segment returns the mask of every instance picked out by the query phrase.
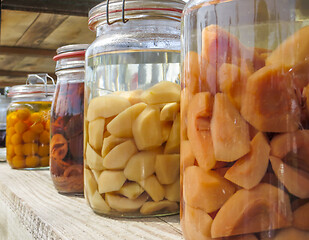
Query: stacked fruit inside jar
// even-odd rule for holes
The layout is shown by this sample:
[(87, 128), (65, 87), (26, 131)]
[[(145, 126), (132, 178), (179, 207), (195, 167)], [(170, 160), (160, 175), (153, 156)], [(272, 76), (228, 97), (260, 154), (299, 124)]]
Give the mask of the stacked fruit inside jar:
[(51, 102), (31, 102), (27, 103), (23, 102), (21, 103), (12, 103), (7, 113), (7, 135), (6, 140), (7, 156), (7, 160), (11, 167), (16, 169), (27, 168), (49, 167), (49, 153), (50, 131), (50, 110)]
[(85, 192), (89, 203), (95, 212), (113, 215), (151, 215), (173, 213), (178, 212), (180, 199), (179, 184), (179, 171), (180, 161), (179, 157), (180, 133), (180, 116), (179, 112), (180, 86), (171, 82), (163, 81), (146, 90), (139, 90), (124, 92), (115, 92), (111, 94), (98, 97), (91, 100), (88, 107), (85, 125), (85, 142), (86, 146), (85, 157)]
[(309, 49), (308, 45), (309, 27), (303, 27), (283, 42), (273, 51), (267, 49), (249, 48), (243, 45), (237, 38), (218, 26), (210, 25), (203, 29), (201, 53), (188, 52), (184, 60), (184, 78), (181, 102), (181, 178), (183, 182), (183, 198), (181, 214), (181, 222), (185, 239), (309, 239), (309, 116)]

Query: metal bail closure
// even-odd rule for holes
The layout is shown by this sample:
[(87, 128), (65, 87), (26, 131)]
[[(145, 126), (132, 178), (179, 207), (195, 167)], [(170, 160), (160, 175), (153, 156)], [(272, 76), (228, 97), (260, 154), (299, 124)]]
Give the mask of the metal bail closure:
[[(106, 20), (108, 25), (112, 25), (113, 23), (117, 22), (117, 20), (113, 22), (110, 22), (109, 19), (109, 4), (110, 0), (107, 0), (106, 7)], [(125, 0), (122, 0), (122, 22), (125, 23), (129, 21), (128, 19), (125, 19)]]
[(48, 94), (48, 80), (49, 78), (52, 82), (54, 87), (55, 86), (55, 82), (53, 78), (49, 75), (44, 73), (41, 74), (28, 74), (28, 77), (26, 81), (26, 85), (29, 85), (38, 84), (38, 81), (40, 81), (44, 84), (45, 90), (46, 97)]

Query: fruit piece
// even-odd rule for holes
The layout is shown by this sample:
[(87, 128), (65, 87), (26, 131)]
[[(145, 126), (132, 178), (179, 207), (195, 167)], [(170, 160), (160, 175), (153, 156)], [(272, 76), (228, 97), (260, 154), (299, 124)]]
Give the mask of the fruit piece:
[(199, 208), (203, 210), (208, 213), (213, 212), (217, 210), (232, 196), (235, 191), (235, 187), (228, 181), (215, 172), (210, 170), (205, 172), (202, 168), (196, 166), (192, 166), (185, 169), (184, 175), (184, 181), (183, 185), (184, 193), (184, 201), (192, 207)]
[(88, 196), (91, 195), (95, 194), (98, 188), (98, 185), (96, 180), (91, 170), (87, 169), (84, 169), (84, 188), (86, 191)]
[(238, 191), (232, 196), (226, 202), (221, 208), (214, 219), (211, 229), (211, 234), (213, 238), (230, 236), (264, 231), (272, 229), (276, 229), (291, 226), (292, 216), (290, 201), (288, 195), (281, 190), (269, 184), (262, 183), (250, 190), (242, 189)]
[(198, 118), (204, 118), (207, 122), (212, 114), (213, 106), (213, 98), (209, 92), (202, 92), (194, 95), (190, 102), (188, 109), (188, 127), (187, 131), (192, 151), (200, 167), (206, 170), (210, 169), (215, 165), (216, 161), (214, 154), (213, 145), (211, 136), (210, 131), (198, 131), (197, 128), (196, 122)]
[(99, 170), (97, 171), (103, 170), (105, 169), (103, 165), (103, 158), (93, 149), (89, 143), (87, 143), (86, 152), (86, 159), (85, 163), (93, 170)]
[(15, 132), (19, 134), (21, 134), (26, 131), (28, 127), (27, 127), (26, 123), (22, 122), (24, 121), (19, 120), (14, 126)]
[(114, 116), (118, 114), (127, 108), (131, 106), (130, 102), (125, 98), (120, 96), (112, 95), (106, 95), (98, 97), (97, 97), (91, 100), (88, 107), (87, 116), (87, 120), (90, 122), (94, 120), (99, 117), (106, 118)]
[(38, 153), (38, 145), (34, 143), (26, 143), (28, 144), (24, 144), (23, 147), (23, 153), (26, 155), (34, 155)]
[(40, 160), (40, 165), (41, 167), (45, 167), (49, 166), (49, 156), (45, 157), (41, 157)]
[(242, 103), (241, 109), (241, 113), (245, 120), (246, 120), (258, 130), (262, 132), (291, 132), (297, 130), (300, 122), (300, 109), (296, 95), (292, 83), (291, 78), (286, 75), (289, 69), (281, 66), (267, 66), (257, 71), (248, 78), (247, 84)]
[(89, 136), (89, 143), (93, 148), (97, 150), (101, 150), (103, 142), (103, 136), (105, 123), (105, 119), (103, 118), (98, 118), (90, 122), (89, 123), (88, 128), (89, 128), (88, 132)]
[(162, 133), (160, 119), (160, 113), (158, 108), (151, 106), (147, 106), (144, 110), (136, 119), (133, 123), (132, 128), (132, 130), (134, 138), (136, 145), (139, 150), (146, 150), (158, 147), (162, 144)]
[(270, 160), (272, 165), (272, 168), (277, 177), (280, 181), (287, 189), (290, 193), (302, 199), (309, 198), (309, 173), (307, 173), (301, 170), (292, 167), (282, 162), (279, 158), (270, 156)]
[(39, 142), (42, 144), (49, 144), (50, 140), (50, 132), (45, 130), (39, 135)]
[(24, 121), (25, 120), (27, 120), (31, 114), (30, 110), (26, 108), (21, 108), (23, 109), (19, 109), (17, 112), (17, 118)]
[(250, 234), (246, 235), (235, 236), (224, 238), (224, 240), (258, 240), (258, 238), (253, 234)]
[(213, 220), (206, 212), (200, 209), (191, 207), (192, 206), (186, 205), (185, 204), (184, 211), (184, 215), (181, 221), (183, 232), (186, 239), (191, 240), (212, 240), (210, 231)]
[(174, 121), (174, 120), (176, 116), (179, 112), (180, 111), (180, 107), (179, 103), (173, 102), (175, 103), (169, 103), (165, 104), (160, 113), (160, 121)]
[(12, 146), (14, 147), (15, 156), (16, 155), (24, 156), (22, 155), (24, 155), (23, 148), (23, 144), (20, 144)]
[(166, 143), (164, 151), (165, 154), (175, 154), (180, 153), (180, 114), (178, 113), (173, 123), (172, 128), (170, 132), (169, 137)]
[(294, 211), (293, 214), (293, 226), (299, 229), (306, 230), (308, 231), (309, 229), (309, 218), (308, 220), (309, 212), (309, 202), (301, 206)]
[(135, 181), (139, 181), (149, 177), (151, 175), (155, 172), (155, 167), (156, 157), (157, 153), (153, 151), (143, 151), (135, 154), (130, 158), (124, 170), (124, 174), (128, 180)]
[(178, 178), (174, 183), (167, 185), (164, 186), (165, 190), (165, 197), (167, 200), (172, 201), (179, 202), (180, 200), (180, 179)]
[(34, 168), (39, 166), (40, 162), (40, 160), (38, 156), (27, 156), (25, 160), (26, 167), (30, 168)]
[(136, 104), (131, 106), (120, 113), (107, 125), (107, 130), (113, 135), (117, 137), (129, 138), (133, 137), (132, 129), (132, 125), (134, 121), (138, 116), (146, 107), (147, 105), (144, 103), (138, 103)]
[(307, 116), (309, 119), (309, 83), (303, 90), (303, 96), (306, 100), (306, 104)]
[(296, 32), (279, 45), (266, 60), (266, 65), (271, 65), (278, 64), (292, 67), (298, 63), (303, 61), (307, 59), (309, 55), (308, 53), (309, 49), (309, 44), (306, 40), (305, 42), (304, 39), (308, 39), (309, 35), (309, 27), (307, 26), (300, 29), (300, 30)]
[(130, 199), (123, 197), (111, 194), (107, 193), (109, 194), (105, 194), (105, 199), (109, 206), (117, 211), (122, 212), (133, 212), (137, 210), (147, 201), (148, 197), (148, 195), (147, 194), (143, 194), (137, 198), (135, 199)]
[(16, 133), (11, 137), (11, 143), (15, 145), (23, 143), (22, 142), (22, 136), (20, 134)]
[(150, 214), (155, 213), (159, 211), (162, 212), (164, 209), (165, 211), (163, 212), (174, 212), (178, 210), (178, 205), (176, 202), (172, 202), (167, 200), (162, 200), (164, 201), (155, 202), (149, 201), (143, 204), (143, 205), (140, 210), (140, 213), (145, 214)]
[(12, 112), (8, 114), (7, 119), (7, 127), (14, 127), (14, 126), (17, 122), (18, 121), (17, 114), (16, 112)]
[(177, 177), (179, 176), (180, 166), (180, 155), (178, 154), (166, 154), (162, 155), (157, 155), (156, 157), (155, 166), (155, 170), (157, 178), (161, 184), (171, 184), (176, 181)]
[(107, 213), (111, 210), (107, 203), (106, 202), (98, 191), (94, 191), (96, 192), (92, 195), (87, 195), (91, 207), (95, 212), (102, 213)]
[(309, 235), (308, 231), (302, 231), (295, 228), (287, 228), (279, 231), (277, 235), (273, 238), (270, 240), (307, 240), (309, 239)]
[(180, 151), (180, 168), (183, 172), (187, 167), (194, 165), (195, 157), (192, 151), (190, 142), (187, 140), (181, 142)]
[(68, 143), (66, 139), (65, 139), (63, 135), (59, 134), (54, 134), (51, 140), (50, 147), (50, 151), (51, 157), (52, 157), (56, 159), (64, 159), (67, 154), (68, 150)]
[(26, 131), (22, 134), (22, 138), (24, 143), (30, 143), (34, 142), (38, 140), (39, 136), (38, 134), (33, 132), (34, 131), (28, 130)]
[(23, 156), (14, 156), (12, 159), (12, 160), (11, 164), (12, 168), (18, 169), (26, 167), (25, 166), (25, 160)]
[(122, 187), (126, 180), (126, 178), (123, 173), (123, 171), (114, 171), (104, 170), (100, 175), (98, 181), (98, 189), (100, 194), (108, 192), (118, 191)]
[(157, 202), (158, 201), (162, 200), (164, 198), (165, 192), (163, 186), (162, 186), (154, 175), (152, 175), (146, 179), (143, 180), (138, 182), (145, 190), (149, 195), (152, 199), (152, 200)]
[(40, 157), (44, 157), (49, 155), (49, 145), (40, 145), (38, 149), (38, 154)]
[(144, 191), (144, 189), (138, 184), (134, 182), (126, 182), (120, 189), (120, 190), (115, 193), (120, 194), (130, 199), (135, 199), (141, 195)]
[(216, 160), (221, 161), (229, 162), (234, 161), (238, 159), (246, 154), (250, 151), (250, 146), (249, 129), (248, 125), (241, 116), (233, 104), (229, 101), (227, 96), (222, 93), (217, 93), (215, 97), (213, 115), (210, 126), (211, 130), (212, 142), (213, 140), (214, 153)]
[(36, 124), (35, 122), (32, 126), (31, 124), (30, 130), (38, 134), (41, 134), (44, 130), (44, 125), (42, 123), (38, 122)]
[(103, 159), (103, 166), (108, 169), (124, 169), (129, 159), (137, 152), (137, 148), (132, 140), (128, 140), (113, 148)]
[[(131, 91), (129, 91), (117, 92), (120, 96), (124, 97), (129, 100), (129, 102), (133, 105), (141, 102), (142, 101), (141, 99), (141, 95), (143, 92), (143, 90), (139, 89)], [(116, 94), (116, 92), (115, 93), (113, 94)]]
[(265, 174), (268, 166), (269, 161), (269, 157), (270, 147), (263, 133), (259, 132), (253, 139), (251, 142), (251, 151), (246, 155), (241, 158), (231, 167), (229, 169), (224, 176), (228, 180), (246, 189), (250, 189), (256, 186), (261, 180)]
[(104, 137), (103, 141), (103, 145), (102, 149), (101, 154), (103, 158), (116, 146), (126, 141), (126, 139), (120, 138), (114, 137), (116, 136), (110, 135), (112, 136)]
[(172, 128), (173, 122), (167, 122), (163, 121), (164, 122), (161, 122), (162, 138), (162, 142), (166, 142), (168, 139)]
[(144, 91), (141, 95), (142, 100), (148, 104), (158, 104), (162, 103), (179, 102), (180, 100), (180, 94), (181, 88), (178, 84), (171, 82), (166, 81), (162, 81), (148, 89)]

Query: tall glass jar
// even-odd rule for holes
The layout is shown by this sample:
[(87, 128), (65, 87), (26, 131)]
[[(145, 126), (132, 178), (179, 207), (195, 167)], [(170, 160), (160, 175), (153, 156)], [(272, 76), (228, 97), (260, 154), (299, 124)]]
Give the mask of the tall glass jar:
[(181, 176), (182, 181), (181, 223), (185, 238), (205, 240), (214, 239), (309, 239), (309, 75), (309, 5), (307, 0), (228, 0), (220, 1), (194, 0), (189, 2), (184, 12), (182, 39), (183, 46), (182, 63), (181, 128)]
[(56, 66), (57, 83), (54, 98), (52, 103), (51, 120), (50, 169), (51, 175), (55, 188), (61, 193), (68, 193), (70, 194), (83, 192), (83, 128), (84, 106), (84, 78), (85, 72), (84, 68), (85, 64), (85, 52), (88, 46), (87, 44), (75, 44), (61, 47), (57, 49), (57, 54), (53, 59), (57, 61)]
[(144, 216), (173, 214), (179, 211), (179, 136), (180, 124), (179, 111), (180, 89), (180, 21), (184, 2), (179, 0), (166, 1), (162, 0), (124, 1), (119, 0), (103, 2), (90, 10), (89, 27), (97, 32), (97, 38), (90, 46), (86, 53), (85, 112), (85, 170), (85, 194), (91, 207), (96, 213), (114, 216)]
[[(28, 74), (27, 84), (14, 86), (9, 89), (8, 96), (12, 99), (7, 111), (6, 130), (7, 135), (6, 138), (6, 154), (8, 163), (12, 168), (19, 169), (24, 169), (45, 168), (49, 166), (49, 153), (50, 131), (50, 112), (51, 104), (55, 88), (54, 83), (52, 78), (46, 74)], [(52, 80), (53, 84), (47, 84), (48, 77)]]

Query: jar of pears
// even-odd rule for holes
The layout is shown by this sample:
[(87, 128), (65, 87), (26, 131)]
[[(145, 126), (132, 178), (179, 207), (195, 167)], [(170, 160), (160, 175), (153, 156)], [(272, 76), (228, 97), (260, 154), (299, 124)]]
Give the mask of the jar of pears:
[(302, 240), (309, 239), (309, 44), (309, 2), (305, 0), (192, 0), (187, 5), (183, 15), (182, 54), (181, 144), (181, 164), (182, 194), (180, 217), (183, 232), (186, 240), (232, 239), (237, 240), (274, 240), (293, 239)]
[[(12, 99), (7, 112), (7, 126), (6, 130), (7, 134), (6, 138), (7, 160), (10, 166), (15, 169), (30, 169), (45, 168), (49, 167), (49, 153), (50, 131), (50, 109), (55, 87), (54, 81), (48, 74), (30, 74), (25, 85), (20, 85), (14, 86), (9, 89), (8, 96)], [(52, 84), (47, 84), (48, 79), (52, 80)]]
[(182, 10), (185, 4), (182, 0), (145, 0), (139, 1), (131, 0), (105, 1), (92, 9), (89, 14), (89, 28), (97, 32), (97, 38), (89, 47), (86, 52), (85, 104), (84, 175), (84, 193), (92, 209), (97, 213), (111, 216), (136, 217), (173, 214), (178, 213), (180, 196), (179, 185), (179, 142), (180, 116), (179, 112), (180, 90), (180, 25)]

